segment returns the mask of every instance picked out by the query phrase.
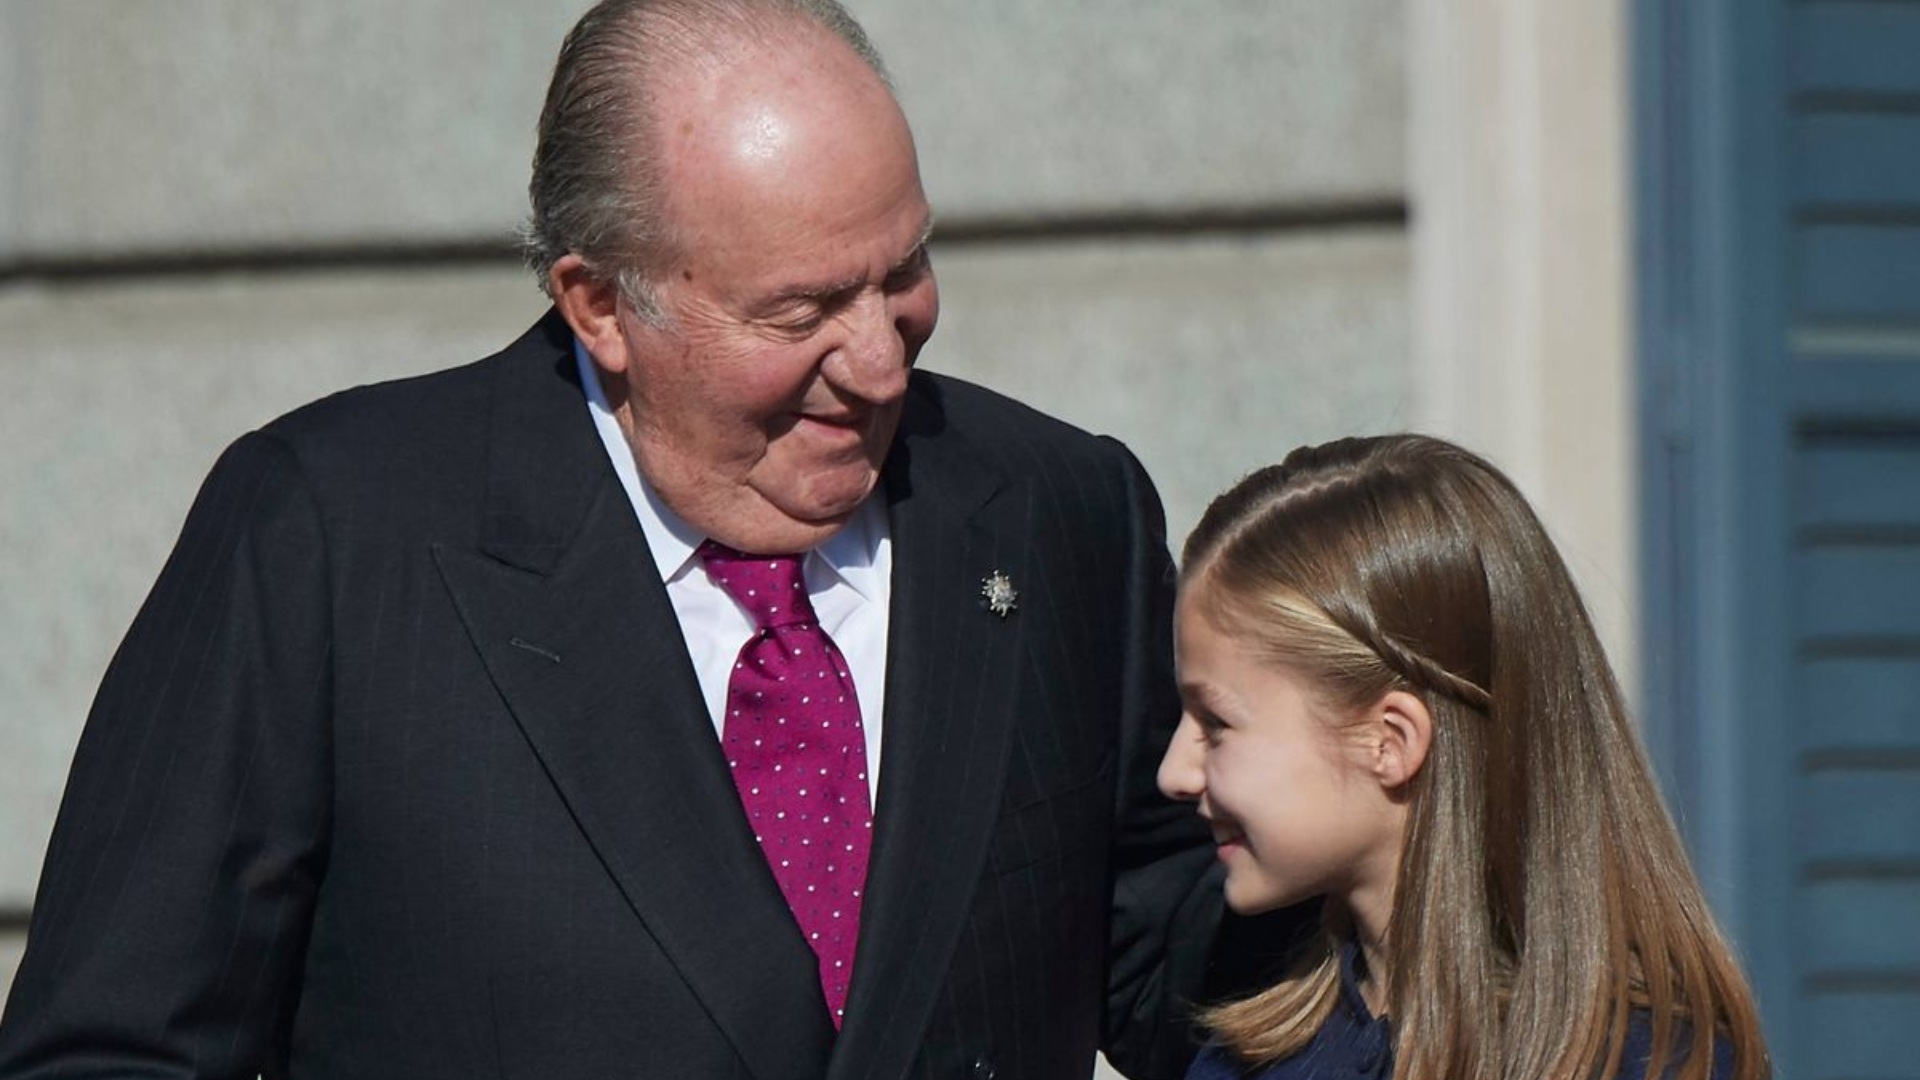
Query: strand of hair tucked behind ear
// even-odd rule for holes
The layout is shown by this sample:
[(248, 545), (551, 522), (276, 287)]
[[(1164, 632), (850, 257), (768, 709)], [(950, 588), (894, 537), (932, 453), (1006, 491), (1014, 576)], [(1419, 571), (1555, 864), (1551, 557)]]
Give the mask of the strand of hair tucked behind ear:
[(1443, 693), (1479, 712), (1485, 712), (1492, 707), (1492, 697), (1489, 691), (1468, 679), (1453, 673), (1424, 655), (1408, 647), (1388, 633), (1377, 631), (1355, 635), (1379, 655), (1384, 663), (1416, 687)]

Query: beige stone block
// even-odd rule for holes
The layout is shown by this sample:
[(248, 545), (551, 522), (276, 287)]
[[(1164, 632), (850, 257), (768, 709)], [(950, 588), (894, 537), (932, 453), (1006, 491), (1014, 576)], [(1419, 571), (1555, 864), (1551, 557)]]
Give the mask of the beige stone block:
[(584, 4), (458, 0), (287, 2), (282, 0), (12, 0), (25, 69), (9, 78), (24, 85), (23, 141), (0, 151), (23, 175), (17, 193), (24, 249), (39, 257), (268, 249), (285, 246), (505, 240), (524, 215), (526, 179), (543, 88), (561, 37)]
[(921, 363), (995, 387), (1088, 429), (1121, 437), (1140, 455), (1164, 498), (1176, 547), (1212, 497), (1253, 468), (1279, 460), (1291, 447), (1347, 434), (1405, 429), (1414, 397), (1408, 376), (1406, 243), (1398, 229), (1365, 229), (1327, 233), (971, 248), (935, 252), (944, 303), (940, 327)]
[(12, 931), (0, 932), (0, 1010), (4, 1009), (14, 977), (24, 953), (25, 945), (24, 933)]
[(24, 33), (24, 21), (19, 4), (0, 0), (0, 268), (4, 268), (20, 248), (21, 217), (25, 208), (18, 189), (27, 166), (20, 156), (26, 141), (25, 126), (28, 82), (25, 58), (30, 45)]
[[(0, 15), (0, 167), (0, 253), (50, 259), (507, 241), (525, 214), (525, 188), (541, 96), (560, 40), (585, 3), (461, 0), (287, 2), (283, 0), (10, 0)], [(1074, 215), (1259, 211), (1397, 196), (1404, 186), (1403, 0), (1212, 0), (1200, 6), (1134, 0), (856, 0), (853, 6), (886, 52), (919, 137), (929, 189), (948, 222)]]
[(1289, 206), (1399, 196), (1405, 187), (1404, 0), (1208, 0), (1200, 5), (1134, 0), (867, 0), (853, 4), (884, 52), (917, 135), (929, 193), (942, 213), (960, 218)]

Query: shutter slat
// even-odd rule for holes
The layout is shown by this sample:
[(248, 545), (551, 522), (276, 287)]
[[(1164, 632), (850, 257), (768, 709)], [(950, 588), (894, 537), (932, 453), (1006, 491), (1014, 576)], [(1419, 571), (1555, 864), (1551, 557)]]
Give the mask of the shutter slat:
[(1796, 717), (1801, 754), (1843, 751), (1872, 751), (1912, 753), (1920, 747), (1920, 657), (1842, 656), (1802, 661), (1796, 685)]
[(1920, 529), (1920, 433), (1885, 435), (1826, 436), (1809, 441), (1796, 456), (1795, 497), (1797, 524), (1801, 527), (1829, 530)]
[(1862, 639), (1902, 641), (1920, 641), (1920, 544), (1891, 546), (1815, 546), (1802, 549), (1796, 561), (1795, 603), (1797, 636), (1804, 645), (1820, 646), (1833, 640), (1856, 641)]
[(1795, 123), (1794, 185), (1796, 201), (1803, 206), (1891, 208), (1920, 207), (1920, 114), (1805, 114)]
[(1920, 866), (1920, 772), (1835, 771), (1802, 778), (1799, 784), (1802, 812), (1794, 825), (1799, 854), (1810, 866), (1845, 874), (1848, 866)]
[(1920, 1052), (1920, 992), (1808, 994), (1804, 999), (1806, 1031), (1817, 1035), (1817, 1041), (1806, 1046), (1798, 1058), (1796, 1075), (1804, 1080), (1852, 1080), (1913, 1077)]
[(1818, 321), (1870, 320), (1907, 322), (1920, 321), (1920, 226), (1885, 224), (1825, 224), (1803, 226), (1796, 230), (1793, 272), (1798, 312), (1802, 318)]
[(1920, 978), (1920, 880), (1820, 882), (1807, 886), (1804, 954), (1809, 976), (1828, 979), (1855, 974), (1892, 973)]
[(1877, 2), (1829, 3), (1793, 5), (1791, 76), (1793, 89), (1800, 92), (1893, 95), (1920, 94), (1920, 19), (1920, 5)]

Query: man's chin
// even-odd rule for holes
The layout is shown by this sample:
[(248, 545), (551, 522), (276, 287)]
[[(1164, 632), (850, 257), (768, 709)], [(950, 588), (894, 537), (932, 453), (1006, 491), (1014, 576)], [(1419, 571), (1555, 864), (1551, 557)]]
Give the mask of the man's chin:
[(797, 529), (837, 531), (849, 521), (867, 497), (864, 492), (856, 496), (850, 495), (830, 500), (812, 501), (795, 505), (775, 505), (778, 512)]
[(760, 495), (770, 506), (797, 523), (810, 524), (843, 524), (870, 495), (878, 481), (878, 470), (863, 459), (816, 472), (804, 482), (791, 484), (756, 486)]
[(730, 514), (728, 520), (708, 530), (715, 539), (744, 551), (760, 554), (792, 553), (808, 550), (828, 540), (847, 524), (863, 500), (859, 498), (832, 500), (776, 502), (763, 497), (750, 512)]

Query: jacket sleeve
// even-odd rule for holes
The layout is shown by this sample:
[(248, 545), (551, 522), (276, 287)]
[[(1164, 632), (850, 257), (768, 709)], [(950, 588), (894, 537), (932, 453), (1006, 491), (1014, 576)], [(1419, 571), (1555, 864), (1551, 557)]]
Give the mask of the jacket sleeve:
[(1124, 459), (1129, 529), (1129, 578), (1122, 718), (1117, 781), (1108, 995), (1103, 1050), (1115, 1068), (1136, 1079), (1181, 1076), (1195, 1049), (1189, 1035), (1191, 1006), (1199, 994), (1207, 950), (1220, 919), (1221, 903), (1209, 833), (1191, 808), (1168, 799), (1157, 790), (1156, 769), (1181, 715), (1173, 669), (1172, 620), (1175, 574), (1166, 546), (1164, 519), (1159, 500), (1136, 458), (1115, 443)]
[(1172, 646), (1176, 574), (1167, 549), (1163, 512), (1157, 495), (1136, 458), (1120, 447), (1125, 457), (1131, 540), (1126, 679), (1117, 795), (1108, 991), (1103, 1049), (1110, 1063), (1133, 1080), (1181, 1078), (1200, 1044), (1193, 1017), (1199, 1006), (1246, 994), (1277, 979), (1294, 942), (1313, 927), (1313, 911), (1304, 906), (1247, 919), (1224, 911), (1221, 876), (1209, 830), (1192, 807), (1166, 798), (1157, 788), (1157, 769), (1181, 716)]
[(26, 951), (0, 1026), (0, 1079), (43, 1080), (90, 1077), (254, 1077), (269, 1066), (285, 1036), (325, 851), (330, 801), (328, 560), (319, 508), (288, 447), (257, 432), (238, 440), (220, 459), (196, 499), (174, 551), (109, 667), (78, 746), (38, 889)]

